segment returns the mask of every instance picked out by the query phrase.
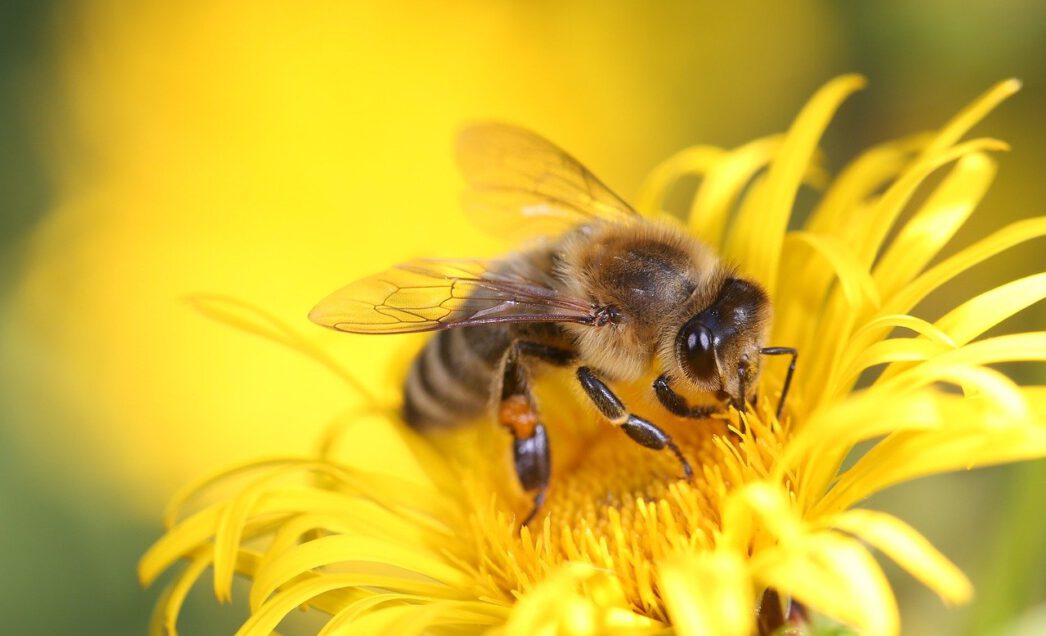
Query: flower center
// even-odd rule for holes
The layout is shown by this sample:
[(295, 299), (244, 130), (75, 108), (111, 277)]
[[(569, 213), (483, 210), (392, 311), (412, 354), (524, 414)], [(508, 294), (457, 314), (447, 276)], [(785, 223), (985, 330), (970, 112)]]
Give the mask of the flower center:
[(662, 621), (668, 617), (655, 584), (657, 562), (675, 552), (712, 547), (720, 521), (720, 503), (729, 488), (747, 477), (744, 459), (752, 436), (738, 436), (724, 419), (687, 420), (657, 415), (657, 421), (681, 449), (695, 471), (692, 480), (684, 480), (681, 462), (670, 452), (643, 448), (607, 422), (582, 415), (581, 419), (592, 422), (567, 431), (557, 423), (581, 421), (560, 418), (578, 413), (549, 415), (554, 466), (545, 505), (527, 528), (520, 529), (517, 521), (525, 516), (529, 499), (521, 496), (510, 514), (504, 504), (490, 505), (491, 490), (498, 487), (477, 478), (472, 501), (472, 525), (480, 572), (507, 596), (524, 593), (542, 582), (558, 566), (566, 562), (584, 562), (614, 573), (632, 610)]
[(571, 465), (553, 474), (552, 483), (542, 515), (547, 515), (555, 525), (594, 531), (598, 536), (613, 528), (609, 528), (611, 510), (615, 511), (613, 524), (628, 534), (637, 523), (638, 505), (644, 503), (660, 505), (663, 500), (676, 512), (671, 491), (683, 487), (708, 504), (704, 508), (699, 524), (704, 529), (717, 522), (718, 511), (711, 506), (707, 469), (723, 463), (722, 451), (713, 441), (715, 437), (728, 435), (725, 422), (718, 420), (701, 420), (662, 426), (679, 446), (696, 472), (688, 483), (685, 479), (680, 461), (669, 450), (655, 451), (642, 447), (609, 425), (605, 431), (596, 434)]

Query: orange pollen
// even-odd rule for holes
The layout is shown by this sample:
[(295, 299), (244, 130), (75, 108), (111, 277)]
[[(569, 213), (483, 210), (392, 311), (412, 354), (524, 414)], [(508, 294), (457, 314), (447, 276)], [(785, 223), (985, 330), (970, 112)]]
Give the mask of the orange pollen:
[(499, 421), (501, 425), (511, 430), (516, 439), (528, 439), (532, 437), (539, 422), (537, 415), (528, 400), (523, 395), (514, 395), (501, 402), (499, 412)]

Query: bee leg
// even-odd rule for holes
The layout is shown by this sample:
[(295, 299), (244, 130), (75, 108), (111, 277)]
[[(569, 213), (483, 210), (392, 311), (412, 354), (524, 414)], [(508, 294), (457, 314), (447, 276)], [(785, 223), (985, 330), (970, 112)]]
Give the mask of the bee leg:
[(550, 450), (545, 427), (540, 421), (530, 389), (529, 374), (521, 355), (521, 348), (515, 343), (508, 349), (502, 364), (501, 400), (498, 415), (499, 424), (509, 430), (513, 437), (513, 455), (516, 474), (524, 491), (536, 491), (532, 508), (520, 527), (527, 525), (536, 515), (544, 501), (550, 477)]
[(685, 399), (671, 388), (668, 373), (659, 376), (653, 385), (656, 395), (661, 404), (670, 412), (677, 416), (696, 419), (703, 419), (721, 410), (719, 407), (708, 405), (690, 406)]
[(643, 446), (656, 450), (667, 448), (674, 453), (682, 465), (685, 476), (689, 480), (693, 474), (690, 464), (679, 448), (667, 433), (654, 424), (627, 411), (621, 401), (605, 383), (588, 367), (578, 367), (577, 376), (585, 392), (603, 415), (613, 424), (620, 427), (629, 437)]
[(550, 473), (549, 452), (548, 441), (544, 426), (539, 423), (535, 428), (534, 434), (528, 439), (513, 438), (513, 454), (517, 475), (523, 488), (528, 491), (536, 490), (533, 500), (532, 508), (522, 522), (521, 527), (529, 524), (537, 514), (544, 502), (546, 495)]
[(798, 353), (797, 349), (790, 347), (765, 347), (760, 350), (761, 355), (787, 355), (791, 356), (790, 364), (786, 374), (781, 394), (776, 411), (776, 416), (779, 420), (783, 412), (783, 408), (796, 367)]

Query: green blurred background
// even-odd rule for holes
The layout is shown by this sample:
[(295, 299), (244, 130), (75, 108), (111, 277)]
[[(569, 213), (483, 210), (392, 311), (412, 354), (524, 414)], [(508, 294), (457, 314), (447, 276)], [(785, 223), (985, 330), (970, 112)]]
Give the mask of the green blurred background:
[[(516, 5), (313, 5), (303, 10), (266, 2), (208, 6), (7, 0), (0, 5), (0, 371), (0, 556), (0, 632), (7, 634), (142, 634), (159, 588), (139, 589), (135, 561), (160, 532), (160, 511), (177, 486), (207, 470), (277, 450), (306, 451), (326, 420), (341, 407), (338, 388), (314, 368), (201, 320), (177, 301), (184, 293), (219, 290), (257, 302), (297, 321), (310, 302), (353, 275), (417, 252), (431, 254), (430, 238), (454, 211), (457, 181), (449, 160), (453, 128), (469, 118), (515, 120), (561, 141), (627, 197), (654, 163), (690, 143), (730, 146), (783, 129), (812, 91), (839, 72), (866, 74), (871, 86), (844, 106), (823, 145), (834, 169), (869, 144), (939, 125), (980, 92), (1007, 76), (1022, 78), (1025, 88), (977, 129), (1012, 143), (983, 207), (957, 239), (958, 246), (1016, 218), (1042, 214), (1046, 197), (1046, 4), (1032, 1), (821, 3), (520, 3)], [(1046, 466), (1042, 462), (928, 479), (881, 494), (868, 506), (895, 512), (917, 528), (973, 578), (978, 596), (971, 606), (950, 610), (915, 582), (892, 569), (907, 634), (1046, 633)], [(1044, 269), (1041, 241), (996, 259), (953, 292), (963, 298), (1004, 280)], [(201, 584), (180, 623), (185, 634), (232, 633), (244, 607), (217, 607)], [(417, 235), (395, 237), (396, 253), (369, 238), (386, 231), (389, 217), (409, 219)], [(1042, 329), (1046, 313), (1042, 303), (1000, 327), (1001, 331)], [(460, 254), (479, 240), (463, 231), (445, 243), (445, 254)], [(1025, 383), (1044, 383), (1042, 368), (1008, 368)], [(954, 301), (941, 296), (922, 310), (931, 317)]]

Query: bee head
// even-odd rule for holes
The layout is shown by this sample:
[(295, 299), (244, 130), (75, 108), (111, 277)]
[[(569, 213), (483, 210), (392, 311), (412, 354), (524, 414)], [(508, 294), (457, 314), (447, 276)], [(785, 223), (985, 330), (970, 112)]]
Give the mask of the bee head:
[(759, 353), (765, 340), (770, 321), (770, 303), (764, 291), (754, 283), (736, 278), (727, 278), (714, 301), (687, 321), (677, 333), (675, 347), (676, 361), (684, 376), (700, 390), (712, 392), (735, 406), (741, 406), (754, 390), (759, 370)]

